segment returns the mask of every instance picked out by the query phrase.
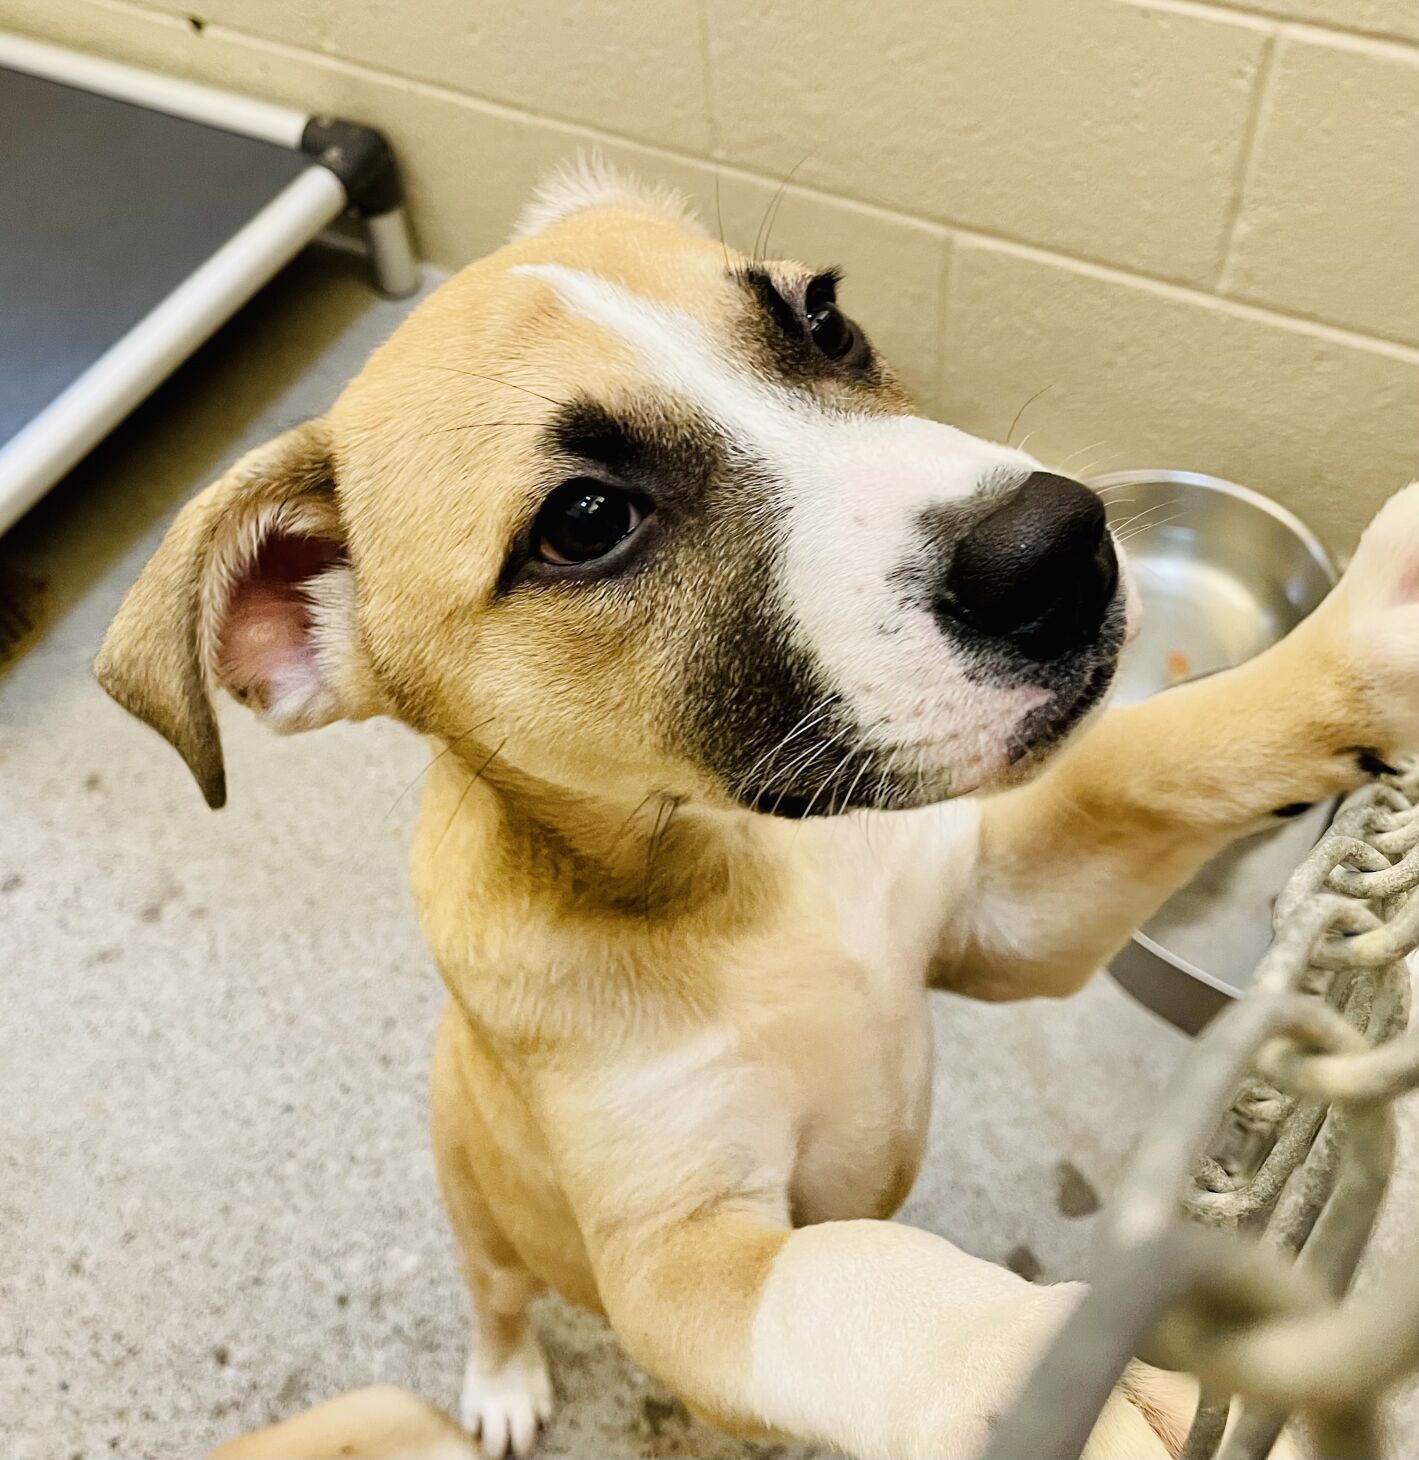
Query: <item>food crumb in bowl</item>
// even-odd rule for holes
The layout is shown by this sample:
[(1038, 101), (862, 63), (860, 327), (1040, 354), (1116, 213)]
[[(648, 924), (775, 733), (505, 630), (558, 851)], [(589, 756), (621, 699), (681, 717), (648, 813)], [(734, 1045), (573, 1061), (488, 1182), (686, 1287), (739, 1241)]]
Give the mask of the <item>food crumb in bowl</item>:
[(1167, 679), (1169, 684), (1176, 685), (1191, 677), (1190, 663), (1186, 654), (1176, 649), (1167, 654), (1166, 665)]

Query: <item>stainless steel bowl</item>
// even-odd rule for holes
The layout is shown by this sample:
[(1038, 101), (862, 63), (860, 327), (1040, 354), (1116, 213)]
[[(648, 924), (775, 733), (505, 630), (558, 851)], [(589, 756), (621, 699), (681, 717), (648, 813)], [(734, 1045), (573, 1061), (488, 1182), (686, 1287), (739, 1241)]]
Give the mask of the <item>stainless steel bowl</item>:
[[(1121, 662), (1113, 702), (1127, 704), (1176, 683), (1239, 664), (1278, 640), (1320, 603), (1336, 580), (1336, 570), (1318, 538), (1293, 514), (1256, 492), (1212, 476), (1179, 471), (1129, 471), (1108, 474), (1090, 483), (1106, 496), (1110, 523), (1123, 542), (1144, 606), (1141, 631)], [(1319, 805), (1303, 815), (1235, 845), (1205, 867), (1152, 917), (1111, 964), (1112, 975), (1143, 1003), (1193, 1033), (1243, 990), (1271, 937), (1271, 906), (1290, 872), (1318, 838), (1332, 815), (1331, 805)]]

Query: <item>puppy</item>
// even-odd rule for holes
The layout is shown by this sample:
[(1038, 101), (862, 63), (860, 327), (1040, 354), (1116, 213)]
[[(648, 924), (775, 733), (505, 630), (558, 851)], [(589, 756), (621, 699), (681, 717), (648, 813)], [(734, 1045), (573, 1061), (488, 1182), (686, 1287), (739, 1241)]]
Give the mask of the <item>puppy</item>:
[[(1071, 994), (1203, 860), (1283, 810), (1344, 791), (1419, 736), (1419, 488), (1393, 499), (1332, 599), (1286, 641), (1245, 666), (1092, 720), (1138, 612), (1098, 497), (1024, 454), (915, 416), (891, 369), (835, 301), (835, 274), (727, 252), (671, 197), (590, 166), (547, 186), (506, 248), (464, 270), (418, 307), (322, 417), (251, 453), (184, 509), (117, 615), (95, 665), (102, 686), (178, 748), (213, 808), (226, 798), (213, 692), (225, 688), (281, 733), (385, 714), (429, 738), (434, 750), (411, 861), (421, 926), (451, 995), (433, 1059), (432, 1124), (438, 1167), (472, 1302), (473, 1335), (459, 1417), (489, 1456), (528, 1454), (554, 1393), (526, 1308), (544, 1286), (605, 1314), (632, 1355), (713, 1423), (881, 1457), (970, 1455), (1080, 1295), (1076, 1285), (1037, 1286), (889, 1218), (912, 1185), (925, 1142), (931, 1055), (925, 995), (931, 985), (994, 1000)], [(1089, 1454), (1175, 1454), (1189, 1417), (1189, 1384), (1138, 1365), (1109, 1402)], [(419, 1404), (376, 1390), (225, 1453), (334, 1453), (384, 1405), (410, 1454)], [(427, 1414), (430, 1453), (461, 1443)]]

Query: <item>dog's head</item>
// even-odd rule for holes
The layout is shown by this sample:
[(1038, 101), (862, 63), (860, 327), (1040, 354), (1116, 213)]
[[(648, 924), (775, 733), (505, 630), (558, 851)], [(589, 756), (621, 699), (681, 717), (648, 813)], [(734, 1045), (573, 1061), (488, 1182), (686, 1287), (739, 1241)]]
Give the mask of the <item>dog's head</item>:
[(103, 686), (179, 748), (213, 806), (224, 800), (222, 757), (209, 692), (223, 686), (283, 732), (386, 713), (517, 775), (578, 791), (682, 797), (791, 815), (916, 805), (1023, 777), (1102, 699), (1125, 633), (1125, 590), (1099, 498), (1023, 454), (915, 416), (888, 366), (836, 304), (834, 273), (739, 256), (703, 234), (674, 199), (584, 167), (542, 193), (509, 246), (463, 271), (424, 302), (367, 364), (327, 415), (251, 454), (186, 507), (118, 614), (95, 666)]

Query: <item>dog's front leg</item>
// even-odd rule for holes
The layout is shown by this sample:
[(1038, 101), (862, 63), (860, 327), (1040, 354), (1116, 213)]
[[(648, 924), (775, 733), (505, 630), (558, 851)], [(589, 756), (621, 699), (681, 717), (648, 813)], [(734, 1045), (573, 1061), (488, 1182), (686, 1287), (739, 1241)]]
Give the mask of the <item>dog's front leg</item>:
[[(841, 1221), (794, 1229), (789, 1220), (791, 1180), (798, 1140), (790, 1086), (731, 1033), (708, 1032), (651, 1054), (556, 1086), (540, 1100), (543, 1124), (592, 1262), (600, 1302), (628, 1351), (704, 1418), (739, 1433), (776, 1433), (859, 1456), (964, 1460), (980, 1450), (995, 1416), (1010, 1402), (1036, 1359), (1081, 1295), (1077, 1285), (1039, 1287), (917, 1229), (878, 1220)], [(1191, 1381), (1135, 1365), (1110, 1401), (1087, 1454), (1138, 1459), (1174, 1453), (1190, 1418)]]
[[(632, 1354), (707, 1419), (737, 1431), (778, 1433), (859, 1456), (964, 1460), (981, 1450), (994, 1418), (1010, 1403), (1039, 1353), (1080, 1295), (1076, 1285), (1042, 1288), (963, 1253), (938, 1237), (902, 1225), (874, 1220), (834, 1222), (792, 1231), (728, 1203), (723, 1209), (652, 1233), (628, 1233), (602, 1251), (598, 1268), (611, 1321)], [(1085, 1456), (1145, 1458), (1175, 1453), (1186, 1427), (1194, 1392), (1188, 1379), (1135, 1365), (1105, 1410)]]
[(974, 886), (960, 902), (967, 915), (946, 937), (932, 971), (932, 982), (980, 997), (1001, 999), (1073, 993), (1168, 896), (1230, 841), (1314, 802), (1348, 790), (1394, 758), (1419, 747), (1419, 483), (1395, 496), (1371, 524), (1341, 584), (1315, 613), (1273, 649), (1237, 668), (1169, 691), (1141, 704), (1112, 710), (1036, 782), (983, 803)]

